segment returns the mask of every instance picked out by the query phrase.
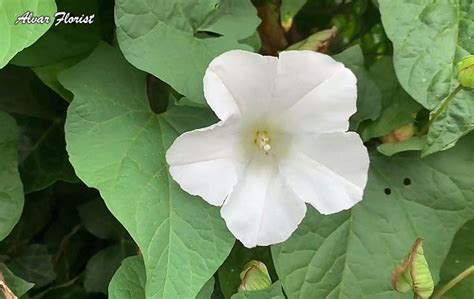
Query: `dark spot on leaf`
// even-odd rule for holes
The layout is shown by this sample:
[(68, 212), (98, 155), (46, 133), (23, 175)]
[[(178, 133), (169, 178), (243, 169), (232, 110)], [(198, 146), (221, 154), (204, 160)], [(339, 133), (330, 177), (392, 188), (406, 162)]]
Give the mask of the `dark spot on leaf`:
[(208, 31), (203, 31), (199, 30), (194, 33), (194, 35), (195, 37), (200, 39), (215, 38), (221, 37), (223, 35), (214, 32)]
[(404, 178), (403, 183), (405, 186), (411, 185), (411, 181), (410, 178)]
[(386, 188), (385, 187), (384, 192), (386, 195), (390, 195), (391, 193), (391, 189), (390, 188)]

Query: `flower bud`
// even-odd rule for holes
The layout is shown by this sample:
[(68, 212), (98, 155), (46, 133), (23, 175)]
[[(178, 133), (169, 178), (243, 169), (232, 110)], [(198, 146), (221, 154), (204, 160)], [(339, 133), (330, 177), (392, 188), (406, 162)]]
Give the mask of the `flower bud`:
[(293, 24), (293, 20), (294, 20), (292, 16), (287, 16), (289, 17), (283, 18), (281, 20), (281, 25), (285, 32), (289, 32)]
[(271, 286), (272, 282), (266, 266), (265, 264), (259, 261), (253, 260), (246, 264), (244, 270), (240, 273), (241, 283), (237, 291), (256, 291), (265, 289)]
[(337, 35), (338, 30), (335, 26), (330, 29), (319, 31), (313, 34), (304, 40), (296, 43), (287, 48), (287, 50), (310, 50), (319, 52), (324, 53), (329, 49), (331, 43)]
[(417, 296), (417, 298), (424, 299), (428, 299), (432, 294), (434, 290), (434, 284), (428, 264), (425, 258), (422, 246), (423, 240), (424, 239), (418, 238), (415, 243), (410, 252), (396, 269), (392, 277), (392, 286), (397, 292), (404, 293), (412, 290)]
[(414, 135), (416, 131), (416, 127), (412, 124), (409, 124), (394, 130), (382, 138), (382, 143), (396, 143), (405, 141), (411, 139)]
[(458, 79), (462, 87), (467, 88), (474, 88), (474, 55), (469, 55), (462, 59), (460, 63), (457, 65), (459, 74)]

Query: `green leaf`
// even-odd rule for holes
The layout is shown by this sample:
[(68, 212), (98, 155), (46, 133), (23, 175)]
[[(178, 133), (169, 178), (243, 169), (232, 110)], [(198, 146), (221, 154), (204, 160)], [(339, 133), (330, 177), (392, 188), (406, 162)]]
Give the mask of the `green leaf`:
[(356, 129), (363, 120), (375, 120), (379, 117), (381, 108), (381, 98), (382, 96), (378, 86), (374, 82), (374, 81), (370, 76), (364, 65), (364, 57), (361, 49), (359, 45), (357, 45), (347, 49), (343, 52), (333, 57), (344, 64), (353, 71), (357, 78), (357, 91), (358, 95), (357, 100), (357, 112), (350, 118), (351, 128)]
[[(272, 251), (277, 272), (289, 298), (398, 298), (395, 291), (391, 291), (390, 279), (393, 271), (417, 237), (424, 238), (424, 251), (435, 281), (438, 281), (440, 269), (449, 250), (450, 243), (455, 233), (464, 222), (474, 217), (474, 182), (471, 176), (474, 169), (474, 158), (471, 153), (474, 143), (474, 134), (461, 141), (454, 149), (436, 154), (421, 160), (416, 153), (403, 153), (390, 158), (372, 155), (368, 184), (365, 190), (364, 199), (351, 210), (328, 216), (319, 215), (314, 209), (309, 210), (303, 222), (290, 239), (282, 244), (273, 246)], [(406, 297), (400, 294), (399, 298), (412, 298)]]
[(122, 264), (114, 275), (110, 283), (108, 292), (110, 299), (145, 299), (145, 289), (146, 279), (145, 268), (142, 257), (138, 256), (134, 256), (123, 260)]
[[(11, 271), (8, 268), (5, 264), (1, 263), (0, 264), (0, 274), (3, 274), (3, 277), (9, 289), (18, 297), (20, 297), (24, 295), (29, 290), (35, 285), (17, 276)], [(0, 297), (2, 297), (1, 292), (0, 293)]]
[[(19, 53), (12, 61), (13, 64), (21, 66), (35, 67), (56, 64), (64, 60), (90, 53), (97, 45), (101, 39), (99, 21), (101, 16), (99, 12), (99, 0), (83, 0), (79, 1), (63, 0), (57, 0), (57, 11), (62, 12), (67, 12), (75, 16), (79, 16), (84, 15), (88, 16), (94, 14), (95, 16), (93, 24), (85, 24), (75, 25), (62, 23), (57, 26), (54, 26), (36, 42), (30, 47)], [(52, 23), (55, 22), (53, 18)]]
[(424, 156), (440, 151), (448, 149), (454, 146), (460, 138), (467, 134), (474, 129), (474, 91), (462, 90), (458, 94), (450, 104), (445, 111), (431, 126), (428, 133), (426, 146), (423, 152)]
[(287, 32), (292, 26), (294, 17), (295, 17), (297, 13), (301, 10), (308, 0), (282, 0), (281, 3), (280, 11), (281, 21), (282, 26)]
[(52, 282), (56, 277), (51, 255), (45, 245), (37, 244), (32, 244), (22, 249), (19, 255), (7, 263), (7, 266), (15, 273), (19, 276), (35, 284), (35, 288), (40, 288)]
[[(200, 12), (199, 14), (203, 21), (196, 30), (195, 34), (201, 32), (207, 32), (220, 35), (240, 41), (247, 38), (251, 38), (256, 32), (256, 27), (260, 24), (260, 20), (256, 15), (256, 10), (250, 1), (246, 0), (223, 0), (218, 1), (212, 0), (207, 2), (210, 4), (214, 3), (214, 7), (208, 16), (204, 16), (204, 11)], [(189, 7), (187, 2), (182, 1), (182, 5)], [(188, 17), (194, 18), (195, 16), (188, 15)], [(170, 0), (161, 0), (165, 2)]]
[(422, 137), (413, 137), (409, 139), (401, 142), (380, 144), (382, 145), (377, 147), (377, 151), (386, 156), (391, 156), (398, 153), (408, 151), (420, 151), (424, 148), (426, 141), (426, 139)]
[(79, 62), (84, 57), (80, 56), (60, 61), (60, 62), (44, 66), (34, 67), (32, 69), (40, 80), (64, 99), (69, 102), (72, 100), (73, 96), (71, 92), (67, 90), (59, 83), (58, 78), (59, 73), (71, 67)]
[(54, 119), (46, 120), (37, 118), (17, 116), (17, 121), (21, 131), (21, 137), (19, 145), (20, 172), (25, 188), (25, 193), (29, 193), (43, 189), (53, 184), (59, 180), (76, 183), (77, 179), (69, 161), (65, 150), (64, 123), (61, 119)]
[[(56, 286), (48, 288), (47, 290), (31, 298), (34, 299), (90, 299), (91, 295), (86, 293), (86, 292), (82, 286), (79, 282), (78, 283), (76, 278), (61, 285)], [(23, 299), (29, 299), (27, 298), (20, 298)]]
[(85, 272), (84, 287), (87, 292), (94, 292), (107, 294), (108, 286), (111, 279), (116, 271), (120, 266), (123, 259), (131, 255), (136, 254), (136, 248), (132, 242), (124, 241), (105, 248), (97, 253), (88, 261)]
[[(55, 185), (40, 193), (46, 193), (49, 191), (52, 202), (53, 216), (47, 227), (40, 232), (40, 234), (33, 240), (41, 240), (42, 242), (54, 256), (54, 269), (57, 276), (55, 283), (55, 287), (64, 284), (83, 272), (85, 266), (88, 260), (96, 250), (103, 247), (104, 242), (96, 239), (83, 228), (78, 214), (76, 209), (78, 204), (82, 203), (89, 198), (97, 195), (97, 191), (88, 189), (82, 184), (78, 184), (56, 183)], [(27, 202), (29, 202), (30, 198), (38, 192), (28, 195)], [(27, 215), (26, 213), (22, 217)]]
[(20, 129), (19, 148), (19, 163), (22, 180), (24, 185), (25, 193), (29, 193), (43, 189), (60, 180), (71, 182), (78, 181), (69, 162), (65, 146), (63, 115), (67, 106), (65, 102), (53, 96), (51, 92), (35, 75), (31, 70), (10, 65), (0, 71), (0, 79), (3, 83), (0, 87), (0, 108), (12, 114), (16, 119)]
[[(35, 192), (26, 196), (23, 211), (19, 221), (7, 238), (0, 242), (0, 250), (1, 254), (7, 254), (14, 251), (18, 248), (27, 243), (45, 228), (50, 223), (52, 215), (52, 207), (51, 203), (53, 200), (50, 192), (41, 191), (39, 192)], [(41, 210), (41, 214), (37, 212)]]
[(98, 237), (98, 238), (116, 240), (121, 240), (128, 237), (128, 234), (123, 227), (118, 221), (108, 210), (101, 198), (97, 198), (78, 207), (78, 211), (82, 221), (86, 229), (92, 234)]
[(262, 47), (262, 40), (259, 33), (256, 31), (255, 33), (246, 38), (241, 40), (241, 43), (243, 43), (252, 47), (254, 52), (259, 52)]
[(3, 240), (11, 231), (20, 218), (24, 203), (23, 187), (18, 170), (18, 157), (17, 152), (18, 130), (15, 121), (8, 115), (0, 111), (0, 240)]
[(15, 56), (11, 63), (18, 65), (31, 67), (40, 80), (57, 93), (64, 99), (69, 102), (72, 100), (72, 94), (61, 86), (57, 79), (59, 73), (75, 64), (81, 60), (95, 48), (101, 39), (101, 22), (104, 17), (99, 9), (99, 0), (85, 0), (79, 1), (61, 0), (57, 0), (58, 12), (66, 12), (78, 17), (82, 15), (89, 16), (94, 14), (94, 24), (81, 24), (77, 26), (73, 24), (61, 24), (54, 26), (35, 43)]
[(474, 16), (470, 11), (471, 0), (445, 0), (437, 1), (433, 0), (417, 1), (401, 0), (396, 2), (389, 0), (379, 0), (381, 16), (387, 34), (394, 44), (394, 62), (400, 82), (407, 92), (422, 105), (431, 110), (437, 106), (442, 99), (448, 95), (450, 90), (457, 86), (456, 78), (457, 74), (455, 68), (457, 63), (460, 59), (474, 51), (474, 43), (471, 38), (474, 33), (472, 26), (474, 20)]
[(128, 237), (128, 233), (120, 223), (110, 212), (105, 205), (103, 200), (99, 197), (77, 207), (80, 216), (86, 230), (95, 236), (102, 239), (121, 240)]
[(52, 119), (58, 116), (61, 111), (66, 106), (63, 102), (53, 98), (50, 91), (35, 75), (32, 71), (26, 68), (9, 65), (0, 71), (0, 80), (2, 83), (0, 86), (0, 109), (13, 115), (20, 115), (44, 119)]
[(213, 294), (215, 285), (215, 281), (214, 277), (210, 277), (212, 278), (206, 282), (206, 283), (196, 297), (196, 299), (211, 299)]
[(182, 191), (170, 177), (165, 159), (165, 152), (177, 136), (183, 132), (208, 125), (216, 120), (208, 109), (175, 106), (158, 115), (151, 111), (146, 95), (146, 75), (130, 66), (117, 50), (102, 43), (89, 58), (62, 74), (59, 81), (74, 94), (74, 100), (69, 108), (66, 129), (67, 148), (72, 162), (78, 175), (87, 185), (98, 189), (112, 213), (124, 226), (138, 244), (143, 254), (147, 275), (146, 298), (194, 298), (202, 287), (214, 273), (230, 252), (234, 239), (227, 230), (216, 207), (212, 207), (199, 198)]
[[(448, 94), (458, 86), (456, 64), (464, 57), (474, 52), (474, 17), (471, 0), (438, 0), (415, 1), (403, 0), (399, 1), (385, 0), (379, 0), (380, 9), (384, 26), (387, 33), (394, 45), (394, 62), (398, 77), (402, 86), (412, 97), (429, 110), (434, 110)], [(458, 139), (474, 129), (474, 91), (464, 91), (458, 94), (443, 116), (434, 123), (428, 135), (427, 145), (424, 155), (448, 149), (454, 145)]]
[[(385, 55), (393, 54), (392, 45), (386, 34), (380, 21), (376, 25), (368, 24), (364, 26), (372, 26), (368, 31), (364, 30), (365, 34), (360, 38), (359, 42), (361, 47), (363, 51), (366, 56), (366, 65), (371, 65), (372, 64)], [(369, 9), (371, 10), (374, 8), (370, 8), (370, 4), (369, 3)], [(365, 1), (360, 1), (361, 3)]]
[(171, 86), (180, 93), (194, 101), (204, 103), (202, 80), (208, 64), (213, 58), (226, 51), (239, 48), (250, 50), (252, 48), (237, 42), (254, 34), (257, 26), (260, 22), (256, 14), (256, 10), (249, 0), (211, 0), (207, 1), (189, 0), (160, 0), (153, 2), (141, 0), (116, 0), (115, 18), (117, 26), (117, 36), (120, 47), (126, 58), (136, 67), (154, 75)]
[(362, 131), (363, 140), (368, 140), (377, 137), (383, 136), (396, 129), (415, 121), (416, 114), (422, 107), (407, 94), (400, 85), (396, 77), (391, 58), (387, 56), (384, 56), (374, 64), (369, 70), (370, 76), (379, 89), (381, 100), (381, 105), (380, 116), (374, 121), (370, 121), (366, 123)]
[[(463, 225), (456, 234), (451, 246), (449, 253), (441, 269), (441, 279), (437, 286), (438, 289), (443, 286), (459, 274), (469, 267), (474, 265), (474, 220), (471, 220)], [(447, 293), (447, 298), (468, 298), (474, 294), (474, 275), (471, 275), (453, 288)]]
[(267, 289), (259, 291), (246, 291), (240, 292), (232, 296), (231, 299), (285, 299), (285, 296), (283, 294), (281, 283), (277, 281)]
[(259, 260), (267, 265), (270, 275), (273, 279), (277, 278), (274, 268), (270, 251), (268, 247), (258, 247), (250, 249), (243, 246), (240, 242), (236, 242), (231, 252), (223, 264), (219, 267), (218, 274), (220, 286), (225, 299), (229, 298), (237, 292), (239, 286), (241, 281), (240, 276), (241, 271), (242, 271), (247, 263), (253, 260)]
[[(4, 0), (0, 2), (0, 35), (2, 38), (2, 42), (0, 42), (0, 69), (4, 67), (16, 54), (31, 45), (42, 35), (46, 32), (53, 23), (54, 17), (56, 10), (56, 4), (54, 0)], [(15, 24), (18, 17), (25, 14), (27, 12), (31, 12), (36, 16), (49, 16), (51, 22), (43, 24)]]

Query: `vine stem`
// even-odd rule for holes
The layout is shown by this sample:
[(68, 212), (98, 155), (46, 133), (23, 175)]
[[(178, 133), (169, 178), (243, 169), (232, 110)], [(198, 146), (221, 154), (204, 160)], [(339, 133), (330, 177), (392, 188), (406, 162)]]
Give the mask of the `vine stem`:
[(433, 116), (430, 120), (427, 126), (423, 129), (422, 134), (427, 133), (427, 132), (432, 125), (440, 116), (447, 108), (452, 101), (455, 97), (463, 88), (461, 85), (458, 85), (442, 104), (439, 109), (435, 112)]
[(464, 270), (464, 271), (454, 278), (439, 290), (432, 298), (433, 299), (441, 299), (443, 295), (463, 280), (474, 273), (474, 265), (473, 265)]

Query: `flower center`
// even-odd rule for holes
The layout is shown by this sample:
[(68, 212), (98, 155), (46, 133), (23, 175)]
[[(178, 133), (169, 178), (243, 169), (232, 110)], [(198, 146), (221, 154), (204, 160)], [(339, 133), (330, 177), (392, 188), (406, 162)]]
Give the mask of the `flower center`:
[(263, 130), (264, 131), (257, 131), (256, 133), (256, 137), (254, 140), (254, 142), (258, 148), (266, 152), (264, 153), (267, 154), (268, 154), (272, 147), (271, 144), (271, 140), (267, 131)]

